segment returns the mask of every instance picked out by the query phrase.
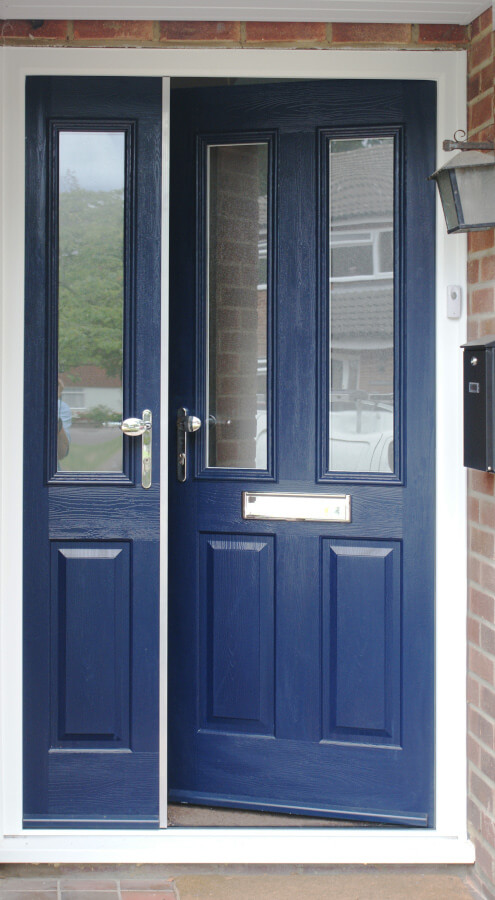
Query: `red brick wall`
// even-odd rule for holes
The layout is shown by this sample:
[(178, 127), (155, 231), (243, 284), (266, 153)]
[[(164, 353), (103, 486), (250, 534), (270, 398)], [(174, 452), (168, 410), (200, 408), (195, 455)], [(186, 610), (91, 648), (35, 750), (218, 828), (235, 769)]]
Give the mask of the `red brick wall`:
[[(469, 590), (468, 635), (468, 812), (470, 835), (476, 847), (476, 874), (482, 893), (489, 898), (495, 898), (495, 682), (494, 678), (495, 644), (495, 478), (473, 470), (468, 473)], [(490, 8), (472, 23), (469, 53), (468, 102), (469, 136), (473, 139), (493, 139), (495, 135), (493, 110), (494, 92), (494, 64), (492, 19)], [(471, 338), (495, 332), (495, 253), (494, 230), (470, 234), (468, 266), (468, 333)]]
[(135, 47), (182, 46), (247, 47), (278, 46), (285, 47), (344, 48), (348, 47), (397, 48), (415, 50), (441, 48), (457, 49), (469, 45), (470, 26), (446, 25), (328, 23), (214, 22), (104, 21), (62, 21), (50, 20), (34, 22), (23, 20), (3, 20), (1, 24), (1, 42), (5, 45), (122, 46)]
[(259, 161), (256, 147), (220, 147), (210, 156), (209, 253), (209, 389), (210, 410), (218, 424), (209, 426), (209, 465), (247, 469), (256, 467), (256, 401), (258, 348), (259, 313), (258, 307)]
[[(490, 9), (468, 26), (396, 24), (312, 23), (105, 21), (51, 21), (35, 22), (8, 20), (2, 21), (1, 44), (13, 46), (32, 45), (162, 47), (166, 46), (247, 47), (287, 47), (333, 49), (352, 47), (419, 50), (469, 48), (469, 75), (468, 94), (470, 135), (482, 138), (494, 136), (493, 102), (494, 86), (494, 59)], [(468, 685), (469, 829), (478, 854), (476, 870), (479, 884), (486, 897), (495, 898), (495, 574), (495, 478), (472, 471), (469, 476), (469, 602), (468, 635), (469, 670)], [(495, 332), (495, 250), (494, 231), (474, 233), (469, 240), (468, 280), (469, 284), (469, 336)]]

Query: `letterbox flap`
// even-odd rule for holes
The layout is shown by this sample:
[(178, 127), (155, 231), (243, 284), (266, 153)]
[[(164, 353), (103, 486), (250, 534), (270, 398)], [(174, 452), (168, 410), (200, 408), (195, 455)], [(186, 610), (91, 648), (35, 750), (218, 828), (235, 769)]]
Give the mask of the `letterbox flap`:
[(474, 339), (460, 346), (464, 349), (468, 349), (472, 350), (477, 349), (481, 350), (495, 347), (495, 335), (486, 335), (482, 337)]

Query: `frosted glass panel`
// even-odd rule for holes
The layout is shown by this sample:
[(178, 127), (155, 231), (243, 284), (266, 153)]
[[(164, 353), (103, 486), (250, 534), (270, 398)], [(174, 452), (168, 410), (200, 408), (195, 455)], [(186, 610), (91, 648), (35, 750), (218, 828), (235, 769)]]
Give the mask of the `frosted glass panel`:
[(213, 145), (208, 148), (207, 243), (208, 267), (207, 292), (208, 327), (207, 354), (207, 417), (208, 429), (207, 466), (219, 468), (267, 469), (267, 261), (269, 257), (267, 243), (268, 144), (249, 144)]
[(393, 241), (394, 189), (394, 141), (392, 137), (331, 140), (329, 150), (329, 235), (330, 279), (329, 289), (330, 351), (329, 468), (333, 471), (366, 472), (392, 472), (394, 467), (393, 433), (394, 427), (394, 249)]
[(57, 469), (63, 472), (122, 472), (122, 436), (119, 426), (122, 416), (124, 236), (125, 132), (62, 131), (59, 136), (59, 157), (58, 364)]

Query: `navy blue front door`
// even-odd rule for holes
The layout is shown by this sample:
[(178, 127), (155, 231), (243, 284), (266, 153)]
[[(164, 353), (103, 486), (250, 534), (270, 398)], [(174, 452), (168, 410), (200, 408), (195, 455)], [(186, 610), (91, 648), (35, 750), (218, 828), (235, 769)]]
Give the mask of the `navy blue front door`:
[[(24, 542), (24, 822), (27, 827), (147, 827), (158, 824), (158, 798), (159, 458), (161, 79), (114, 78), (29, 78), (27, 83), (25, 427)], [(151, 486), (143, 487), (140, 437), (123, 436), (118, 425), (123, 417), (140, 417), (149, 409), (153, 418)]]
[(271, 810), (422, 826), (433, 826), (434, 392), (434, 193), (426, 178), (434, 168), (435, 88), (428, 82), (328, 82), (323, 81), (172, 90), (171, 276), (169, 797), (172, 801)]

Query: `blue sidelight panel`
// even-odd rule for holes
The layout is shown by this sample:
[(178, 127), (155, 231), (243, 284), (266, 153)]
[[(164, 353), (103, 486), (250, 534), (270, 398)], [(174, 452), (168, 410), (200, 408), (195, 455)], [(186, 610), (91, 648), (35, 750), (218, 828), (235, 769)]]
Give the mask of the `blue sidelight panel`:
[[(24, 439), (23, 820), (25, 827), (158, 827), (159, 673), (159, 609), (160, 351), (162, 82), (160, 78), (29, 76), (26, 80), (25, 422), (29, 423)], [(102, 197), (90, 156), (86, 156), (88, 181), (84, 184), (67, 175), (59, 136), (68, 136), (81, 155), (84, 134), (112, 137), (125, 133), (124, 190), (113, 188)], [(146, 408), (153, 413), (153, 468), (151, 489), (143, 489), (141, 477), (141, 441), (127, 436), (119, 439), (104, 409), (105, 427), (93, 429), (92, 412), (107, 406), (106, 383), (122, 376), (123, 417), (140, 417)], [(77, 266), (79, 237), (60, 227), (60, 209), (85, 206), (90, 217), (98, 212), (86, 246), (88, 265)], [(59, 376), (67, 389), (72, 386), (72, 438), (69, 450), (70, 471), (58, 471), (59, 439)], [(115, 226), (122, 242), (121, 287), (107, 291), (106, 263), (99, 249), (115, 239)], [(90, 340), (61, 301), (64, 292), (77, 297), (87, 318), (99, 323), (98, 341)], [(75, 429), (84, 447), (99, 432), (102, 444), (88, 471), (88, 458), (76, 453)], [(123, 447), (123, 471), (113, 471), (111, 457), (104, 456), (113, 444)], [(122, 331), (115, 347), (107, 334), (115, 311)], [(61, 280), (61, 258), (75, 261), (70, 277)], [(66, 323), (68, 339), (62, 352), (59, 336), (62, 317)], [(87, 277), (97, 265), (102, 280)]]

